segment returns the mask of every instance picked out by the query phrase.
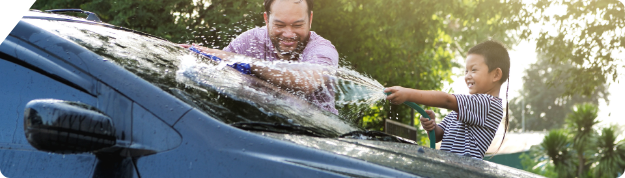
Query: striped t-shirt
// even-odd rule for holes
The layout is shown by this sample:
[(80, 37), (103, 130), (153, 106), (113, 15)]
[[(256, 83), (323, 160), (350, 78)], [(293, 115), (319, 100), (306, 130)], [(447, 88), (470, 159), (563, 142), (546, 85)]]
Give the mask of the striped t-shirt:
[(440, 149), (446, 151), (463, 155), (469, 155), (472, 157), (482, 159), (485, 153), (492, 141), (503, 116), (502, 99), (486, 94), (476, 94), (470, 95), (454, 94), (457, 100), (458, 106), (458, 113), (454, 111), (447, 115), (439, 125), (444, 131), (444, 133)]

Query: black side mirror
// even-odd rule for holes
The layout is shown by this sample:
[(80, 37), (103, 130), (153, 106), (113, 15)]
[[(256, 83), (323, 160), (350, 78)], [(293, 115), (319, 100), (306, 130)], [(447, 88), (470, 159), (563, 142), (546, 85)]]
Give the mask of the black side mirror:
[(25, 134), (29, 143), (38, 150), (62, 154), (69, 153), (91, 152), (116, 145), (115, 128), (111, 119), (94, 107), (81, 103), (50, 99), (40, 99), (27, 102), (24, 117), (24, 128)]

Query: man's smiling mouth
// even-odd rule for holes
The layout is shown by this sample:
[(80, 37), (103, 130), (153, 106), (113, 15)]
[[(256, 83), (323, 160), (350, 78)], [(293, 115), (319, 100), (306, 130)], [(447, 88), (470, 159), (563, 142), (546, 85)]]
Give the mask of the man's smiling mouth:
[(280, 41), (280, 42), (282, 45), (290, 47), (295, 45), (296, 43), (297, 45), (297, 41)]

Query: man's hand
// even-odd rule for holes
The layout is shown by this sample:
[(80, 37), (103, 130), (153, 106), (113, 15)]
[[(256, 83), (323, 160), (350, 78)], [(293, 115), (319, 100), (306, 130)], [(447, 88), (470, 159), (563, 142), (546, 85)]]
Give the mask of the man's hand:
[(405, 88), (398, 86), (393, 86), (395, 87), (391, 87), (384, 90), (385, 93), (393, 93), (389, 95), (388, 95), (386, 99), (390, 101), (393, 104), (399, 105), (407, 101), (409, 97), (411, 89)]
[(431, 110), (426, 110), (426, 113), (429, 115), (430, 119), (426, 118), (422, 116), (420, 117), (420, 121), (422, 126), (425, 130), (430, 131), (436, 128), (435, 115), (435, 113)]

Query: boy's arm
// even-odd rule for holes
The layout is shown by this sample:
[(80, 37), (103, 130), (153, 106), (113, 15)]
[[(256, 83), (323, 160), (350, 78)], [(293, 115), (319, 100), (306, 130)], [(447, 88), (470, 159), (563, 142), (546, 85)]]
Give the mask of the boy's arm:
[(407, 101), (413, 102), (430, 106), (449, 109), (458, 112), (458, 104), (455, 96), (454, 95), (439, 91), (428, 91), (412, 89), (396, 86), (385, 89), (384, 92), (389, 92), (393, 93), (385, 98), (390, 101), (394, 104), (400, 104)]
[(440, 142), (441, 141), (442, 141), (444, 133), (444, 131), (440, 126), (436, 125), (435, 131), (436, 139), (436, 143)]

